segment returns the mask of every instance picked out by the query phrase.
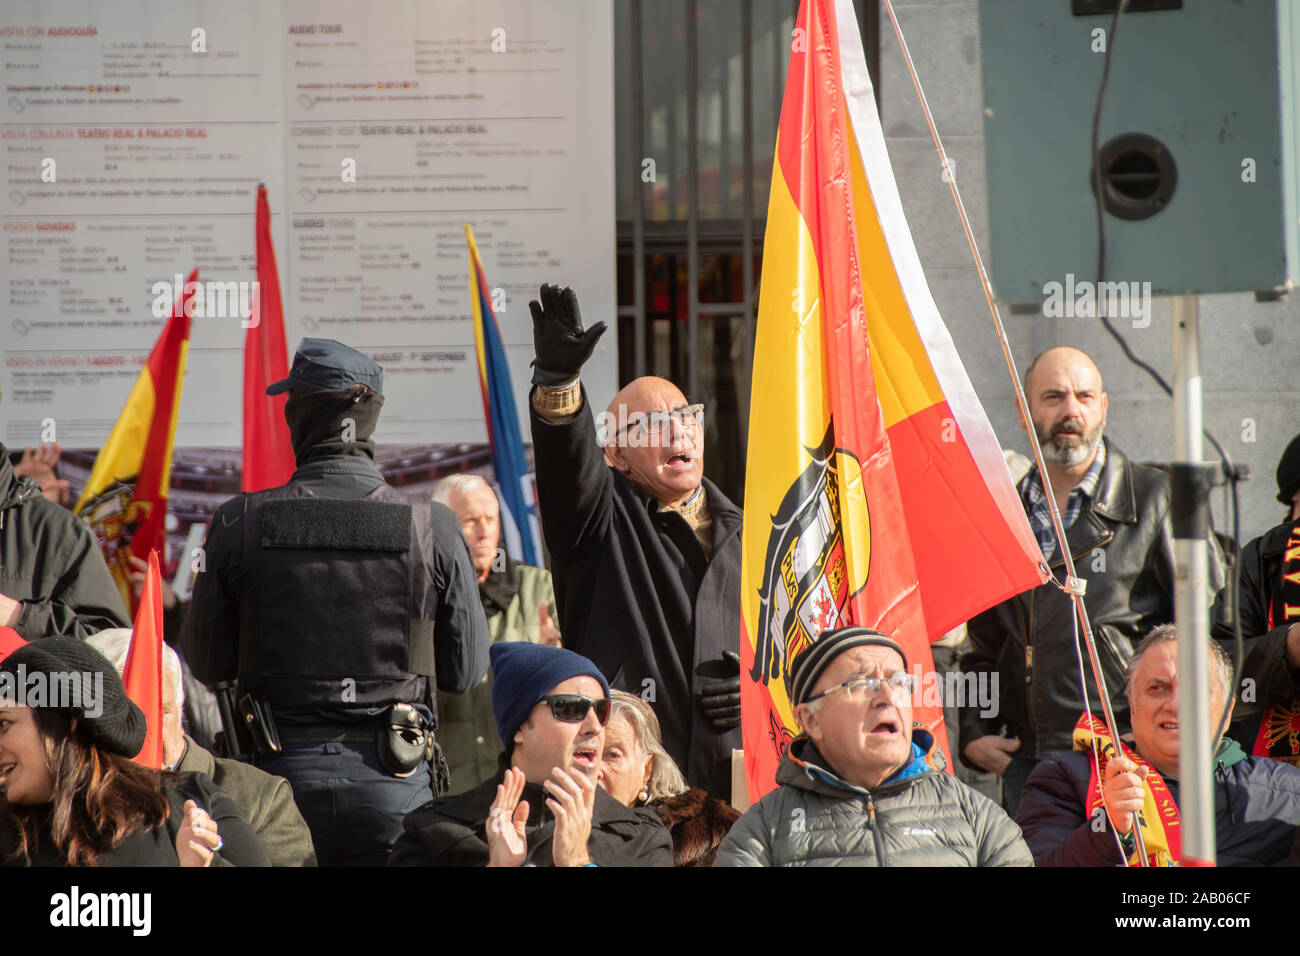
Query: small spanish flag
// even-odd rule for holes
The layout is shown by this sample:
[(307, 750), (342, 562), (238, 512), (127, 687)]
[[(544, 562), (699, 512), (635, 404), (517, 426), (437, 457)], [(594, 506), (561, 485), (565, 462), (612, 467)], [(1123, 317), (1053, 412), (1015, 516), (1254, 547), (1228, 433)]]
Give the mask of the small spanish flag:
[(139, 376), (114, 427), (97, 458), (75, 512), (89, 521), (97, 535), (126, 607), (138, 606), (130, 582), (130, 554), (146, 560), (152, 551), (163, 552), (173, 443), (183, 385), (198, 274), (197, 268), (189, 276)]
[(754, 801), (774, 786), (774, 772), (795, 725), (784, 681), (790, 662), (826, 630), (852, 624), (871, 626), (894, 637), (922, 672), (919, 692), (913, 697), (914, 717), (946, 748), (941, 698), (936, 694), (930, 642), (996, 602), (1046, 581), (1042, 557), (1008, 474), (1001, 451), (928, 290), (900, 204), (850, 0), (803, 0), (798, 14), (778, 135), (765, 240), (752, 381), (764, 384), (753, 392), (746, 476), (742, 569), (743, 736), (749, 794)]

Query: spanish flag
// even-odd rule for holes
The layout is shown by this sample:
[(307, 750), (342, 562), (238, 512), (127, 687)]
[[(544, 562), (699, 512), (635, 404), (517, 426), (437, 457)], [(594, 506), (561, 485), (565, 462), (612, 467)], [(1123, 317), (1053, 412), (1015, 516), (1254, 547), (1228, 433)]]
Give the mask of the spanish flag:
[(108, 439), (96, 459), (92, 472), (74, 511), (88, 520), (97, 534), (126, 606), (134, 609), (137, 603), (130, 585), (130, 554), (147, 560), (152, 551), (163, 551), (173, 443), (183, 385), (198, 273), (195, 268), (178, 294), (173, 310), (145, 364)]
[(488, 284), (471, 226), (465, 224), (469, 253), (472, 315), (481, 392), (493, 468), (505, 509), (519, 536), (519, 551), (525, 564), (540, 565), (540, 552), (535, 540), (536, 503), (521, 436), (515, 397), (500, 331), (492, 306)]
[(774, 770), (796, 729), (784, 681), (789, 662), (825, 630), (856, 623), (893, 635), (922, 674), (913, 702), (915, 719), (947, 746), (929, 643), (982, 610), (1046, 580), (1042, 559), (994, 435), (929, 293), (900, 205), (850, 0), (803, 0), (798, 15), (777, 141), (763, 260), (753, 374), (754, 383), (746, 476), (742, 579), (743, 733), (749, 794), (754, 801), (774, 786)]

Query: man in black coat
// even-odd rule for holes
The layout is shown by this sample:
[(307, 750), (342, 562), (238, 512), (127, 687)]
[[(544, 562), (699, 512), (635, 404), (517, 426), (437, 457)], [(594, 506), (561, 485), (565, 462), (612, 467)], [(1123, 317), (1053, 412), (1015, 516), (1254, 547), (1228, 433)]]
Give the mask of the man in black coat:
[[(1251, 754), (1271, 757), (1300, 767), (1300, 735), (1294, 731), (1296, 715), (1300, 715), (1300, 434), (1288, 444), (1277, 467), (1278, 499), (1288, 506), (1287, 519), (1243, 547), (1234, 568), (1239, 577), (1239, 605), (1243, 640), (1242, 679), (1237, 698), (1237, 719), (1228, 732)], [(1232, 656), (1237, 654), (1230, 585), (1218, 592), (1211, 614), (1212, 634)]]
[[(1085, 352), (1060, 346), (1040, 354), (1026, 369), (1024, 387), (1034, 425), (1077, 574), (1085, 583), (1084, 604), (1094, 632), (1098, 655), (1120, 734), (1127, 730), (1128, 708), (1122, 691), (1125, 669), (1137, 643), (1152, 627), (1174, 619), (1174, 566), (1170, 483), (1166, 472), (1131, 461), (1104, 433), (1109, 407), (1100, 372)], [(999, 713), (990, 717), (971, 705), (961, 709), (960, 754), (965, 764), (1002, 775), (1006, 811), (1015, 816), (1023, 783), (1039, 760), (1071, 746), (1073, 728), (1085, 704), (1074, 647), (1075, 604), (1056, 583), (1050, 582), (1004, 601), (970, 620), (960, 669), (967, 674), (996, 673), (1000, 685)], [(1061, 580), (1065, 563), (1053, 533), (1046, 488), (1036, 466), (1017, 484), (1030, 523), (1054, 575)], [(1218, 590), (1224, 575), (1219, 544), (1209, 535), (1208, 586)], [(1094, 712), (1101, 713), (1101, 699), (1091, 668), (1086, 669), (1087, 696)]]
[(501, 642), (491, 646), (493, 711), (504, 750), (498, 775), (466, 793), (431, 801), (410, 814), (389, 859), (389, 866), (672, 866), (672, 838), (652, 811), (626, 808), (597, 785), (610, 702), (608, 682), (590, 660), (563, 648), (519, 642)]
[(27, 641), (63, 635), (85, 639), (88, 635), (110, 627), (130, 626), (130, 619), (91, 529), (70, 511), (44, 498), (40, 485), (30, 477), (15, 475), (7, 449), (0, 443), (0, 626), (11, 627)]
[(606, 327), (602, 321), (584, 332), (574, 292), (543, 285), (540, 303), (532, 301), (535, 351), (531, 416), (542, 527), (550, 554), (564, 645), (590, 658), (617, 688), (639, 695), (653, 705), (662, 727), (664, 746), (691, 783), (729, 800), (731, 750), (741, 748), (739, 660), (741, 543), (742, 511), (703, 475), (702, 406), (688, 404), (677, 386), (660, 378), (638, 378), (619, 392), (604, 415), (600, 437), (577, 374)]

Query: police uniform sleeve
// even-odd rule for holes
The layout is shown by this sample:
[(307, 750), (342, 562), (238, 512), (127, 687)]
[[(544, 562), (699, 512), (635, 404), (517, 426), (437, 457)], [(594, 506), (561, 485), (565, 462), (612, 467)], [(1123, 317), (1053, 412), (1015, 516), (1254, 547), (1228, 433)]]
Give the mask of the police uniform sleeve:
[(466, 693), (479, 683), (489, 667), (489, 635), (470, 552), (453, 513), (443, 505), (434, 502), (432, 509), (435, 581), (440, 594), (435, 621), (435, 664), (438, 689), (454, 693)]
[(238, 607), (227, 586), (237, 569), (242, 545), (244, 511), (242, 497), (225, 503), (216, 510), (204, 542), (190, 604), (181, 632), (181, 644), (187, 664), (196, 678), (207, 686), (238, 677)]

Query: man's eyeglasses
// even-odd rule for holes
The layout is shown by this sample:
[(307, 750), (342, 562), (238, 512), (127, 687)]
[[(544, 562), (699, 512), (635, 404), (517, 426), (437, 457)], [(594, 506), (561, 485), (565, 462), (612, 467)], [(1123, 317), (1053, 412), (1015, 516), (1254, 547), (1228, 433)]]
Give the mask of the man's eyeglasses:
[(593, 699), (574, 694), (554, 694), (545, 696), (538, 702), (548, 704), (552, 715), (556, 720), (571, 723), (581, 723), (586, 717), (589, 710), (594, 709), (599, 723), (603, 726), (607, 723), (610, 710), (610, 701), (606, 699)]
[(899, 671), (887, 678), (864, 676), (857, 676), (809, 698), (807, 704), (840, 690), (844, 690), (847, 698), (855, 703), (870, 700), (883, 686), (891, 694), (896, 691), (903, 691), (910, 694), (915, 686), (915, 676), (904, 671)]
[(692, 404), (669, 411), (660, 410), (634, 413), (628, 416), (628, 423), (615, 433), (620, 435), (629, 429), (638, 429), (650, 434), (661, 434), (668, 429), (670, 421), (676, 421), (684, 430), (689, 424), (702, 425), (704, 416), (704, 404)]

